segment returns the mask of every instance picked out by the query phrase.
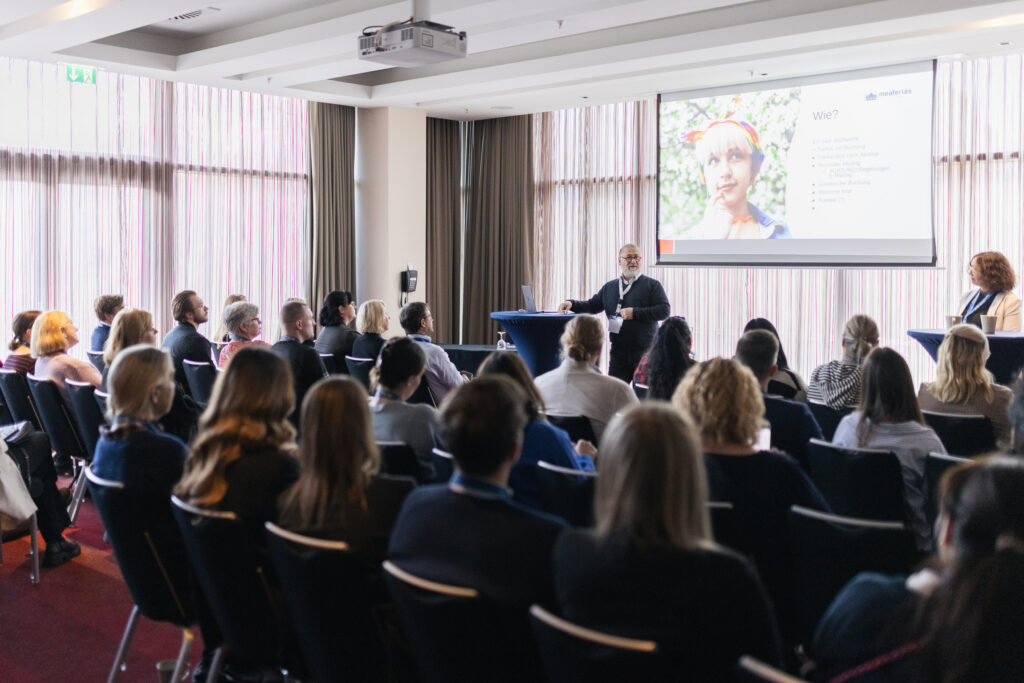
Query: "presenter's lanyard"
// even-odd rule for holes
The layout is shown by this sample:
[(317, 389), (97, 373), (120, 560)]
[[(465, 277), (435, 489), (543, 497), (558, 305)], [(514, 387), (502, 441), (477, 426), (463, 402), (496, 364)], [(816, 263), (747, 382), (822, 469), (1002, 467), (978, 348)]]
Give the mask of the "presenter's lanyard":
[(991, 294), (983, 294), (979, 289), (979, 292), (969, 305), (963, 315), (964, 321), (989, 301)]
[(619, 315), (622, 308), (624, 297), (629, 291), (638, 278), (640, 276), (636, 276), (624, 287), (622, 277), (618, 278), (619, 299), (615, 313), (616, 317)]

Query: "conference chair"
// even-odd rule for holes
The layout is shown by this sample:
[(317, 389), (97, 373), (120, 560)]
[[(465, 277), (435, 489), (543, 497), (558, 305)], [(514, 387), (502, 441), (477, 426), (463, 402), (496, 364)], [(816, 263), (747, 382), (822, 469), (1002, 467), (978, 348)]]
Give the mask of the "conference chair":
[(429, 388), (425, 376), (421, 381), (415, 392), (408, 398), (407, 403), (414, 404), (422, 404), (431, 406), (436, 408), (438, 404)]
[(321, 539), (290, 532), (268, 521), (265, 525), (269, 548), (304, 659), (314, 680), (318, 683), (366, 682), (387, 680), (387, 661), (384, 640), (375, 620), (374, 607), (374, 587), (369, 579), (365, 564), (344, 542)]
[(73, 410), (83, 443), (90, 454), (95, 454), (96, 447), (99, 437), (100, 428), (106, 424), (106, 420), (98, 405), (95, 395), (96, 388), (91, 383), (71, 380), (66, 380), (65, 385), (70, 397)]
[(94, 398), (101, 415), (105, 418), (108, 413), (108, 405), (109, 393), (96, 389), (93, 393)]
[(0, 392), (3, 396), (5, 404), (10, 412), (14, 422), (29, 421), (37, 431), (43, 431), (42, 422), (30, 391), (25, 375), (9, 369), (0, 369)]
[(108, 678), (108, 683), (116, 681), (122, 670), (140, 615), (154, 621), (171, 623), (180, 629), (182, 638), (171, 681), (177, 683), (184, 682), (194, 638), (191, 628), (196, 620), (188, 563), (183, 542), (166, 500), (156, 500), (132, 490), (122, 482), (99, 477), (87, 466), (86, 474), (90, 491), (121, 572), (134, 603)]
[(737, 683), (810, 683), (804, 679), (795, 677), (750, 656), (742, 656), (737, 666), (736, 679)]
[(925, 457), (925, 483), (926, 493), (925, 510), (930, 529), (934, 527), (940, 505), (939, 484), (946, 471), (962, 463), (971, 461), (969, 459), (932, 452)]
[(822, 431), (824, 440), (831, 441), (838, 426), (843, 417), (851, 413), (853, 408), (834, 409), (824, 404), (808, 402), (808, 406)]
[(185, 359), (183, 362), (183, 366), (190, 393), (197, 404), (205, 407), (209, 402), (217, 374), (217, 370), (212, 362), (198, 362)]
[(410, 647), (422, 683), (448, 683), (486, 680), (490, 683), (516, 683), (544, 680), (541, 663), (530, 634), (527, 605), (509, 604), (489, 599), (474, 588), (444, 584), (411, 574), (389, 561), (383, 563), (385, 583), (393, 600), (399, 621)]
[(345, 355), (345, 362), (350, 375), (361, 382), (366, 390), (370, 392), (370, 373), (375, 363), (375, 359), (369, 358), (362, 358)]
[(330, 375), (341, 374), (346, 374), (339, 369), (336, 357), (332, 353), (325, 354), (321, 353), (319, 356), (325, 368)]
[(537, 475), (540, 491), (541, 506), (544, 511), (562, 518), (575, 527), (592, 527), (594, 523), (593, 504), (597, 473), (561, 467), (540, 460), (537, 464)]
[(419, 483), (430, 483), (434, 478), (435, 474), (431, 467), (429, 470), (420, 463), (412, 447), (403, 442), (395, 441), (378, 441), (377, 444), (381, 459), (381, 473), (396, 476), (412, 477)]
[(683, 672), (678, 665), (660, 656), (658, 643), (654, 641), (620, 636), (583, 627), (559, 617), (538, 605), (531, 605), (530, 612), (533, 635), (540, 652), (548, 683), (618, 683), (622, 681), (642, 681), (653, 683), (660, 681), (679, 681)]
[(588, 418), (584, 416), (561, 416), (548, 414), (547, 417), (549, 423), (566, 431), (573, 442), (583, 439), (587, 440), (596, 445), (598, 444), (597, 438), (592, 424)]
[(724, 501), (708, 501), (707, 503), (713, 535), (716, 542), (735, 551), (748, 556), (752, 556), (752, 546), (745, 529), (738, 516), (732, 503)]
[(93, 366), (102, 374), (106, 366), (102, 351), (97, 351), (87, 350), (86, 352), (88, 359)]
[[(41, 560), (41, 554), (38, 543), (39, 532), (38, 530), (37, 513), (33, 512), (27, 521), (29, 525), (30, 551), (29, 555), (30, 561), (30, 581), (34, 586), (40, 582), (41, 574), (40, 570)], [(28, 454), (15, 445), (8, 444), (7, 452), (18, 469), (22, 484), (25, 488), (24, 495), (30, 496), (31, 481)], [(3, 565), (2, 539), (0, 537), (0, 565)], [(9, 484), (15, 485), (13, 481)]]
[(200, 508), (172, 496), (172, 511), (182, 536), (189, 561), (210, 610), (224, 639), (224, 646), (211, 664), (207, 680), (218, 680), (224, 649), (248, 662), (281, 670), (289, 681), (289, 670), (301, 663), (295, 654), (291, 631), (267, 557), (259, 549), (253, 528), (232, 512)]
[(632, 383), (633, 390), (635, 394), (639, 400), (643, 400), (647, 398), (649, 389), (647, 385), (635, 382)]
[(927, 411), (922, 411), (925, 421), (936, 433), (948, 453), (966, 457), (992, 452), (997, 449), (994, 430), (991, 420), (983, 415), (958, 415)]
[(84, 465), (91, 461), (93, 453), (88, 450), (81, 436), (82, 431), (64, 401), (54, 381), (41, 379), (30, 374), (27, 378), (31, 393), (39, 412), (43, 427), (58, 458), (75, 464), (78, 469), (74, 476), (72, 487), (72, 496), (68, 508), (68, 514), (74, 526), (86, 488)]
[(445, 483), (450, 480), (456, 468), (452, 454), (435, 447), (432, 451), (432, 457), (435, 472), (433, 480), (437, 483)]
[(893, 452), (876, 449), (841, 447), (812, 438), (808, 444), (808, 458), (811, 478), (836, 514), (858, 518), (902, 522), (908, 521), (900, 463)]
[(16, 421), (11, 414), (3, 398), (2, 394), (0, 394), (0, 425), (6, 425), (14, 423)]
[(908, 574), (919, 558), (912, 533), (902, 522), (859, 519), (824, 513), (793, 505), (788, 514), (788, 521), (796, 595), (798, 599), (800, 633), (804, 643), (808, 642), (823, 614), (844, 585), (861, 571), (874, 571), (892, 574)]

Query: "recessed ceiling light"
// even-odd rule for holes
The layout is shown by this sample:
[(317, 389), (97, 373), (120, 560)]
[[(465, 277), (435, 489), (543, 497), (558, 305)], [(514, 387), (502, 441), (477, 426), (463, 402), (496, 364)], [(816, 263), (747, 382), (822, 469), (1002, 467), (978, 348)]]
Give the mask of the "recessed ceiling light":
[(1003, 41), (998, 44), (1001, 46), (1005, 46), (1003, 47), (1010, 46), (1012, 43), (1010, 41)]
[(581, 99), (589, 99), (589, 96), (583, 95), (585, 96), (581, 96)]
[(497, 106), (492, 106), (491, 109), (496, 110), (513, 110), (514, 108), (513, 106), (503, 105), (495, 105)]

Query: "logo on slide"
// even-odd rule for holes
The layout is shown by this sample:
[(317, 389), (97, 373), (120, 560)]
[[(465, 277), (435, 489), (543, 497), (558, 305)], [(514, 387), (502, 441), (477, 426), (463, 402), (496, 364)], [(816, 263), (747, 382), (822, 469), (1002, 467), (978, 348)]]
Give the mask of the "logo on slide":
[(865, 97), (865, 101), (874, 101), (880, 98), (907, 95), (912, 94), (912, 89), (908, 88), (896, 89), (880, 92), (876, 94), (875, 92), (869, 92)]

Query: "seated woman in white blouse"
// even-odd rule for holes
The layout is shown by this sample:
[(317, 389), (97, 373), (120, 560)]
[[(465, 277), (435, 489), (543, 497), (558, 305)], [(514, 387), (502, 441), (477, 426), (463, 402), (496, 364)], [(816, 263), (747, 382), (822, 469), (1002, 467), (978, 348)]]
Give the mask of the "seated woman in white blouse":
[(1021, 326), (1020, 313), (1020, 300), (1012, 290), (1016, 283), (1014, 270), (1004, 255), (998, 252), (988, 251), (976, 254), (971, 260), (968, 270), (972, 285), (977, 287), (963, 294), (958, 307), (964, 322), (981, 328), (981, 315), (996, 316), (996, 331), (1019, 331)]

